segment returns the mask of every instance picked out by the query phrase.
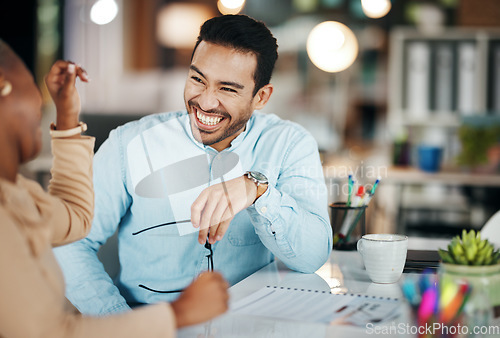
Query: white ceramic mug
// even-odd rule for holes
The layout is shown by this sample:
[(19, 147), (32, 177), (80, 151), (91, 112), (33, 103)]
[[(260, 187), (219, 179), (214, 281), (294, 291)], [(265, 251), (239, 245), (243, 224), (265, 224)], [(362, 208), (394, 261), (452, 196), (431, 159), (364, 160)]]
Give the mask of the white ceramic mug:
[(406, 259), (408, 242), (408, 237), (403, 235), (391, 234), (368, 234), (363, 236), (357, 243), (357, 250), (362, 256), (365, 267), (371, 280), (375, 283), (394, 283), (398, 281), (403, 271)]

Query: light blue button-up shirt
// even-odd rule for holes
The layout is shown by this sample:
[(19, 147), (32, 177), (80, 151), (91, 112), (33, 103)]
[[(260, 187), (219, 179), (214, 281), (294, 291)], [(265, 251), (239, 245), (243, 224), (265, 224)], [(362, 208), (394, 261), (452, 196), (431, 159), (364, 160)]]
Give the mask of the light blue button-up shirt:
[[(193, 137), (187, 112), (181, 112), (150, 115), (113, 130), (94, 158), (95, 218), (88, 238), (54, 250), (65, 275), (68, 299), (84, 314), (100, 315), (124, 311), (137, 304), (174, 300), (180, 293), (156, 293), (145, 288), (163, 291), (183, 289), (201, 272), (208, 269), (207, 255), (209, 251), (197, 242), (198, 234), (189, 221), (191, 204), (205, 187), (240, 176), (247, 170), (261, 171), (268, 179), (269, 184), (266, 192), (251, 206), (235, 215), (223, 239), (212, 246), (214, 267), (233, 285), (272, 261), (277, 257), (290, 268), (305, 273), (312, 273), (326, 262), (332, 247), (332, 236), (327, 209), (327, 193), (316, 142), (306, 130), (294, 123), (282, 120), (275, 115), (254, 112), (244, 131), (233, 140), (230, 147), (220, 152), (199, 142)], [(95, 255), (100, 247), (118, 229), (120, 272), (113, 282)]]

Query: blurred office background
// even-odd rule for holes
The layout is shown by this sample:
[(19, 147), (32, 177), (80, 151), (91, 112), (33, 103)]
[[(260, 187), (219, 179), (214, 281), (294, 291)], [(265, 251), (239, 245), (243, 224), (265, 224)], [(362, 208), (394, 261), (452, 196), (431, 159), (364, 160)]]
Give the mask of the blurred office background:
[[(93, 81), (87, 85), (78, 85), (82, 100), (82, 116), (89, 124), (89, 134), (97, 136), (97, 147), (106, 138), (110, 128), (147, 114), (184, 109), (183, 89), (192, 50), (201, 22), (225, 12), (246, 14), (266, 23), (278, 40), (280, 56), (272, 80), (276, 89), (265, 111), (300, 123), (315, 136), (322, 156), (329, 193), (329, 202), (346, 201), (348, 173), (353, 173), (358, 183), (371, 186), (378, 177), (382, 179), (367, 212), (368, 232), (402, 232), (416, 235), (449, 237), (465, 228), (479, 229), (500, 206), (500, 0), (136, 0), (26, 0), (4, 2), (0, 6), (0, 37), (11, 45), (34, 73), (44, 96), (44, 131), (55, 117), (53, 106), (43, 84), (43, 77), (55, 59), (64, 58), (82, 64)], [(46, 185), (50, 163), (50, 142), (46, 131), (42, 153), (39, 158), (25, 166), (24, 171)]]

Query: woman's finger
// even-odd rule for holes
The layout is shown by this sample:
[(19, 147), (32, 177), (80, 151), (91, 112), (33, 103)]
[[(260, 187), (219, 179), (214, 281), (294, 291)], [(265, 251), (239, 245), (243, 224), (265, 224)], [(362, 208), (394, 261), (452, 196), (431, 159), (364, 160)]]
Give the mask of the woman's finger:
[(67, 78), (68, 68), (71, 65), (75, 65), (72, 61), (68, 61), (59, 60), (54, 63), (46, 77), (45, 81), (49, 89), (53, 90), (57, 90), (64, 86), (66, 82)]
[(75, 63), (70, 61), (61, 60), (57, 60), (53, 65), (50, 70), (49, 73), (49, 75), (62, 75), (66, 72), (69, 65), (71, 64), (75, 65)]
[(85, 69), (78, 65), (76, 69), (77, 71), (77, 75), (81, 80), (81, 81), (85, 82), (89, 82), (90, 80), (90, 79)]
[(67, 68), (64, 83), (61, 89), (62, 93), (69, 96), (74, 90), (74, 85), (76, 77), (76, 65), (71, 63), (67, 65)]

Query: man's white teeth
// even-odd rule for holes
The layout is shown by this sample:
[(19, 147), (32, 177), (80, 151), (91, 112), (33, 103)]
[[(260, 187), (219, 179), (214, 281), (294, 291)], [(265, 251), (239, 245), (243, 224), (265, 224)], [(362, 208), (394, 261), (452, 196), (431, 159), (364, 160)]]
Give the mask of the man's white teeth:
[(209, 117), (203, 114), (198, 111), (197, 113), (197, 117), (203, 124), (208, 125), (215, 125), (219, 123), (222, 119), (222, 117)]

